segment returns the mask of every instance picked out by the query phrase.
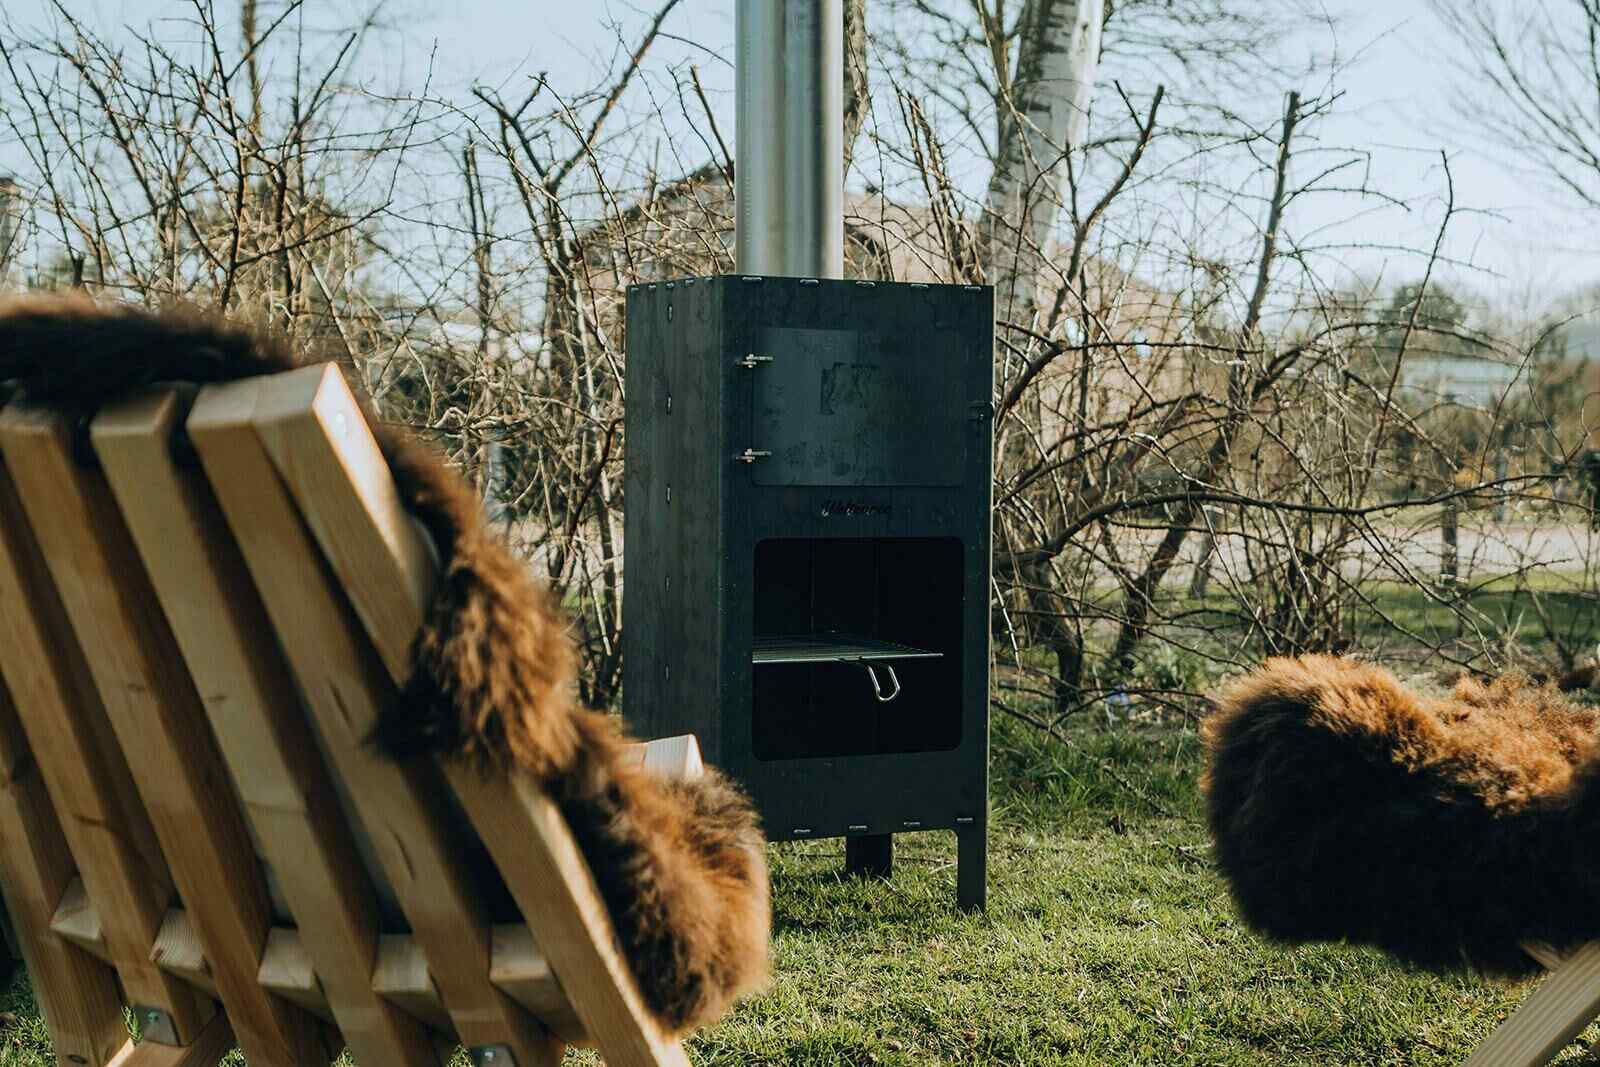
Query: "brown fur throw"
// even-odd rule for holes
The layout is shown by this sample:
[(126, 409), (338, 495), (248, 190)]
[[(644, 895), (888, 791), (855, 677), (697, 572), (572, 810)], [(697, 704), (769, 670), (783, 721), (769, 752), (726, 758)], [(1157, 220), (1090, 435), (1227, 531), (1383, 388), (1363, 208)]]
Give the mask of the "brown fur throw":
[(1224, 691), (1203, 732), (1210, 762), (1204, 783), (1217, 858), (1245, 920), (1264, 935), (1287, 942), (1344, 939), (1378, 946), (1407, 961), (1440, 971), (1464, 967), (1505, 974), (1525, 973), (1534, 966), (1517, 944), (1532, 939), (1563, 947), (1600, 937), (1600, 870), (1586, 855), (1588, 836), (1600, 823), (1600, 715), (1515, 675), (1487, 684), (1464, 678), (1447, 699), (1412, 694), (1381, 668), (1327, 655), (1274, 660)]
[[(667, 782), (624, 759), (625, 738), (612, 717), (575, 706), (575, 655), (558, 609), (526, 568), (483, 523), (477, 497), (428, 448), (374, 420), (374, 427), (407, 504), (431, 534), (444, 565), (442, 579), (413, 650), (413, 673), (399, 700), (381, 716), (372, 741), (396, 760), (436, 756), (471, 759), (488, 770), (513, 765), (535, 776), (563, 810), (591, 867), (646, 1002), (674, 1034), (716, 1020), (739, 995), (761, 986), (767, 975), (770, 910), (764, 839), (748, 798), (714, 769), (695, 781)], [(85, 413), (143, 386), (162, 381), (217, 382), (287, 369), (298, 363), (287, 345), (256, 332), (192, 310), (156, 314), (72, 297), (27, 297), (0, 304), (0, 379), (14, 382), (31, 400)]]

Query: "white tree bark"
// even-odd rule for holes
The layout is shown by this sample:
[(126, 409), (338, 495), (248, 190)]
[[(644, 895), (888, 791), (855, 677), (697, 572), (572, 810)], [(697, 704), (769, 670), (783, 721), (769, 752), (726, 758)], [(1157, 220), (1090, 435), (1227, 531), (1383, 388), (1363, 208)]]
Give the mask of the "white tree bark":
[(1103, 18), (1103, 0), (1028, 0), (1021, 15), (1016, 73), (1001, 114), (998, 159), (989, 185), (983, 234), (991, 283), (996, 287), (996, 312), (1001, 320), (1028, 324), (1034, 315), (1040, 272), (1067, 191), (1066, 153), (1082, 144), (1096, 79)]
[(847, 179), (855, 143), (866, 118), (870, 103), (867, 68), (866, 0), (845, 0), (844, 9), (844, 154)]
[(9, 277), (12, 264), (19, 252), (17, 236), (19, 230), (18, 219), (20, 199), (15, 181), (8, 176), (0, 176), (0, 295), (9, 287)]

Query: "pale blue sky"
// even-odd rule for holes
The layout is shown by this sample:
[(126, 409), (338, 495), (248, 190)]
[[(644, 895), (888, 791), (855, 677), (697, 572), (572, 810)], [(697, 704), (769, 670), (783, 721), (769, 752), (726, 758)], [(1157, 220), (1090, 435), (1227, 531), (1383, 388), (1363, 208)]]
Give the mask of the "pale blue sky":
[[(1438, 151), (1450, 152), (1458, 204), (1496, 213), (1459, 218), (1448, 253), (1515, 281), (1498, 282), (1488, 273), (1464, 272), (1475, 289), (1536, 287), (1547, 292), (1600, 281), (1600, 225), (1582, 226), (1552, 207), (1540, 188), (1459, 138), (1451, 106), (1451, 47), (1422, 0), (1326, 0), (1343, 21), (1338, 36), (1320, 30), (1292, 43), (1299, 50), (1357, 60), (1335, 83), (1346, 95), (1319, 133), (1326, 144), (1369, 148), (1372, 182), (1412, 202), (1412, 211), (1381, 211), (1351, 220), (1354, 201), (1332, 197), (1302, 203), (1288, 223), (1299, 232), (1355, 244), (1426, 245), (1437, 225), (1442, 187)], [(655, 0), (390, 0), (386, 31), (370, 46), (363, 67), (378, 82), (413, 88), (432, 58), (437, 90), (456, 93), (474, 83), (505, 84), (509, 95), (535, 72), (548, 71), (554, 86), (576, 88), (592, 84), (597, 70), (619, 59), (616, 26), (628, 42), (636, 39)], [(728, 135), (732, 137), (733, 0), (683, 0), (663, 28), (670, 36), (654, 54), (658, 65), (697, 63)], [(176, 0), (67, 0), (72, 10), (105, 30), (126, 23), (142, 24), (189, 6)], [(1353, 248), (1342, 256), (1362, 272), (1399, 280), (1414, 274), (1416, 261)], [(1263, 79), (1257, 100), (1235, 102), (1244, 113), (1271, 115), (1289, 88), (1320, 92), (1324, 83), (1294, 85)], [(44, 7), (42, 0), (4, 0), (9, 14), (26, 24)], [(683, 149), (698, 160), (702, 150), (696, 145)], [(311, 0), (313, 13), (328, 0)]]
[[(1457, 204), (1494, 214), (1460, 216), (1453, 224), (1447, 253), (1507, 279), (1476, 271), (1460, 272), (1476, 290), (1537, 288), (1547, 292), (1600, 281), (1600, 225), (1577, 226), (1540, 187), (1461, 138), (1453, 110), (1453, 43), (1440, 31), (1424, 0), (1327, 0), (1342, 26), (1336, 36), (1321, 28), (1295, 43), (1301, 50), (1354, 63), (1336, 82), (1344, 97), (1319, 132), (1324, 144), (1367, 147), (1372, 153), (1371, 182), (1413, 203), (1411, 212), (1380, 211), (1352, 220), (1355, 200), (1332, 197), (1302, 202), (1292, 223), (1304, 234), (1337, 225), (1321, 234), (1354, 244), (1428, 245), (1443, 207), (1440, 150), (1450, 153)], [(516, 16), (495, 0), (444, 0), (416, 8), (433, 14), (414, 24), (418, 40), (436, 40), (447, 71), (482, 81), (515, 70), (548, 70), (557, 84), (584, 85), (597, 67), (615, 57), (615, 25), (622, 24), (634, 40), (653, 4), (613, 0), (536, 0)], [(665, 27), (685, 43), (666, 41), (657, 59), (696, 62), (713, 90), (731, 87), (734, 32), (732, 0), (682, 0)], [(1407, 278), (1415, 268), (1415, 259), (1352, 249), (1346, 258), (1364, 272)], [(1252, 108), (1241, 100), (1240, 110), (1271, 114), (1289, 88), (1322, 91), (1323, 85), (1265, 81)], [(732, 132), (731, 93), (717, 97), (725, 131)]]

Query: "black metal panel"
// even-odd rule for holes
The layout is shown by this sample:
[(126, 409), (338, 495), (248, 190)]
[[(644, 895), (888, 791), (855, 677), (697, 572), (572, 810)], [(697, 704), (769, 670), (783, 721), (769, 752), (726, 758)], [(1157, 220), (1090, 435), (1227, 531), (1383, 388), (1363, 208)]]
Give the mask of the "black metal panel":
[(923, 322), (920, 329), (888, 335), (879, 331), (772, 327), (760, 331), (760, 356), (772, 362), (756, 362), (750, 375), (754, 397), (753, 447), (772, 454), (751, 468), (755, 485), (912, 485), (956, 486), (962, 483), (965, 435), (962, 431), (963, 401), (958, 362), (945, 351), (956, 338)]
[(722, 551), (721, 480), (715, 473), (726, 463), (724, 437), (715, 420), (722, 406), (721, 295), (710, 281), (654, 284), (629, 293), (628, 334), (646, 358), (628, 361), (626, 378), (625, 563), (624, 627), (628, 635), (624, 665), (624, 697), (637, 732), (649, 738), (695, 732), (708, 759), (720, 760), (721, 719), (715, 712), (715, 694), (720, 691)]
[[(708, 756), (751, 790), (773, 839), (955, 829), (961, 842), (960, 897), (967, 904), (982, 903), (987, 794), (992, 344), (992, 294), (986, 288), (726, 277), (632, 288), (628, 302), (625, 714), (636, 731), (652, 736), (694, 731)], [(911, 648), (927, 655), (874, 661), (873, 671), (846, 659), (752, 663), (757, 647), (810, 636), (812, 649), (851, 634), (857, 647)]]

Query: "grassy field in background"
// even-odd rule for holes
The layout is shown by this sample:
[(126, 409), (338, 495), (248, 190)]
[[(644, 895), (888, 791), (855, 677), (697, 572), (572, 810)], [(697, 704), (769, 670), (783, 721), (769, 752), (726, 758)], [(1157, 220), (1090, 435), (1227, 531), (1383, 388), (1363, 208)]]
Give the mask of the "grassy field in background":
[[(842, 843), (826, 841), (773, 847), (776, 973), (772, 989), (690, 1044), (697, 1065), (1125, 1064), (1455, 1064), (1523, 997), (1528, 989), (1463, 977), (1441, 978), (1397, 967), (1375, 952), (1332, 945), (1288, 950), (1262, 942), (1238, 924), (1211, 862), (1195, 789), (1199, 758), (1196, 734), (1190, 726), (1121, 727), (1115, 734), (1087, 726), (1052, 741), (996, 719), (990, 906), (984, 915), (964, 915), (954, 908), (954, 846), (948, 834), (898, 837), (895, 878), (889, 882), (841, 879)], [(51, 1062), (24, 980), (18, 980), (3, 1006), (15, 1017), (0, 1039), (0, 1066), (33, 1067)], [(1576, 1045), (1561, 1062), (1585, 1062)]]
[(888, 884), (840, 880), (841, 849), (827, 841), (776, 848), (777, 979), (771, 992), (695, 1043), (696, 1062), (727, 1064), (1456, 1064), (1520, 999), (1528, 989), (1463, 977), (1442, 978), (1398, 967), (1376, 952), (1333, 945), (1288, 950), (1262, 942), (1238, 923), (1211, 862), (1195, 789), (1199, 753), (1193, 729), (1171, 727), (1067, 734), (1069, 743), (1038, 739), (997, 720), (990, 907), (984, 916), (963, 916), (953, 908), (953, 846), (937, 837), (901, 838), (895, 881)]

